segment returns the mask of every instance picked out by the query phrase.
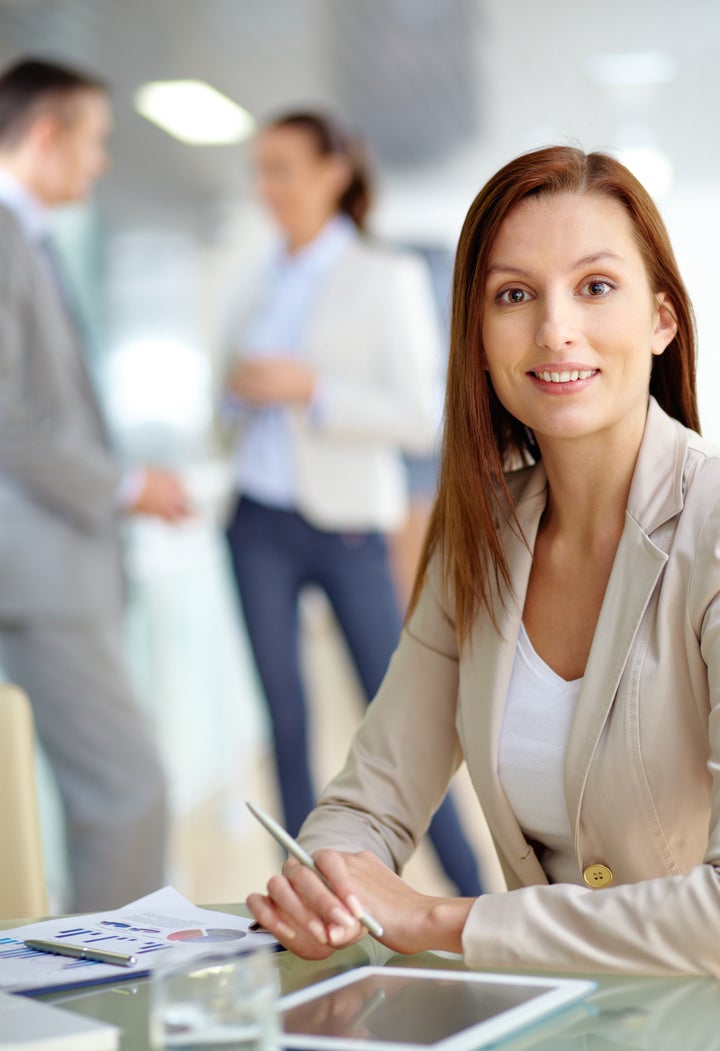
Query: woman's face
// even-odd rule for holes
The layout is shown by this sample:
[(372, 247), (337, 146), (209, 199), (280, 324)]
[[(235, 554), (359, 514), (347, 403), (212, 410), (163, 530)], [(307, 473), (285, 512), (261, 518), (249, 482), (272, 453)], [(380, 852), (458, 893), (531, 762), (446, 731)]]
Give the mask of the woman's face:
[(504, 220), (490, 252), (484, 295), (482, 335), (488, 369), (497, 395), (507, 410), (534, 431), (542, 450), (545, 441), (601, 434), (640, 440), (646, 413), (652, 357), (662, 353), (674, 336), (677, 328), (665, 293), (653, 294), (629, 217), (620, 203), (600, 195), (563, 194), (524, 199)]
[(308, 227), (319, 227), (337, 212), (340, 199), (348, 181), (347, 163), (335, 155), (320, 156), (312, 135), (301, 129), (289, 127), (268, 128), (260, 134), (255, 147), (256, 180), (259, 193), (280, 227), (291, 235)]

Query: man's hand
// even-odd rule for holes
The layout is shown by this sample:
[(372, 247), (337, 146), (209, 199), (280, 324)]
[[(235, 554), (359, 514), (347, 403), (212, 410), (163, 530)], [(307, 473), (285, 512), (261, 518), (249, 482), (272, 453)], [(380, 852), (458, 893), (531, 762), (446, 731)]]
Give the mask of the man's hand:
[(143, 469), (143, 488), (128, 509), (131, 514), (156, 516), (168, 522), (176, 523), (188, 517), (191, 513), (190, 503), (183, 485), (174, 473), (162, 469), (147, 467)]
[(307, 405), (311, 400), (315, 390), (316, 378), (312, 369), (302, 362), (294, 358), (277, 357), (273, 358), (256, 358), (239, 361), (231, 372), (229, 380), (229, 388), (238, 397), (252, 405), (258, 406)]

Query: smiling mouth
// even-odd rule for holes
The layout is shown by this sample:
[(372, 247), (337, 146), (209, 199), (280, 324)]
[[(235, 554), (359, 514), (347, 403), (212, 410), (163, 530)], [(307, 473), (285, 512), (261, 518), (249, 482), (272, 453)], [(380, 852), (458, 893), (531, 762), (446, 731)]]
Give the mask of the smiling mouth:
[(598, 372), (597, 368), (589, 370), (570, 370), (557, 372), (555, 371), (534, 371), (530, 374), (545, 382), (558, 383), (566, 383), (589, 378)]

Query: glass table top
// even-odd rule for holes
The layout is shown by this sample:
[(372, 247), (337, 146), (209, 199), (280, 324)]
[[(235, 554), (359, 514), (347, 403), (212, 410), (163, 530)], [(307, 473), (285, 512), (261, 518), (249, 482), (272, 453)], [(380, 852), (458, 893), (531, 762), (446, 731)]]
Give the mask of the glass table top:
[[(720, 1044), (720, 984), (711, 978), (689, 977), (641, 977), (588, 975), (598, 981), (598, 989), (587, 1001), (502, 1043), (506, 1051), (678, 1051), (711, 1051)], [(43, 998), (88, 1017), (115, 1024), (122, 1030), (121, 1051), (145, 1051), (149, 1049), (148, 1034), (149, 978), (124, 980), (115, 984), (49, 994)], [(366, 964), (372, 965), (463, 968), (462, 959), (446, 954), (425, 953), (414, 956), (398, 956), (367, 936), (357, 945), (337, 952), (324, 962), (307, 962), (286, 951), (274, 955), (283, 994), (341, 972)], [(247, 915), (243, 906), (215, 906), (221, 911)]]

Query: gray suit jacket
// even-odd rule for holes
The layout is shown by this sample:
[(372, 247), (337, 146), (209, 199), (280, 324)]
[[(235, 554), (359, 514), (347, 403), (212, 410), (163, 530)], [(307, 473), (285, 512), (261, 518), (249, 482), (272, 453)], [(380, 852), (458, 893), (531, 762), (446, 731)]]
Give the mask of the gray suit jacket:
[(499, 594), (494, 603), (502, 638), (482, 611), (465, 646), (458, 652), (451, 607), (435, 566), (379, 692), (359, 730), (344, 771), (330, 785), (300, 835), (305, 848), (370, 849), (393, 867), (403, 866), (460, 760), (465, 759), (507, 879), (509, 893), (482, 896), (473, 906), (463, 932), (464, 957), (471, 966), (649, 973), (711, 973), (720, 979), (720, 943), (717, 935), (720, 912), (720, 452), (664, 413), (652, 398), (630, 492), (625, 524), (599, 618), (565, 756), (566, 801), (580, 870), (601, 864), (613, 871), (613, 883), (596, 890), (572, 884), (548, 884), (537, 845), (526, 840), (504, 793), (497, 770), (498, 743), (531, 564), (531, 553), (547, 494), (543, 464), (518, 472), (510, 481), (526, 546), (507, 523), (500, 528), (515, 593), (504, 608)]
[(71, 621), (92, 619), (121, 610), (123, 590), (115, 499), (122, 472), (110, 454), (100, 414), (80, 353), (76, 335), (58, 293), (37, 254), (10, 211), (0, 205), (0, 616), (5, 622), (44, 619)]

